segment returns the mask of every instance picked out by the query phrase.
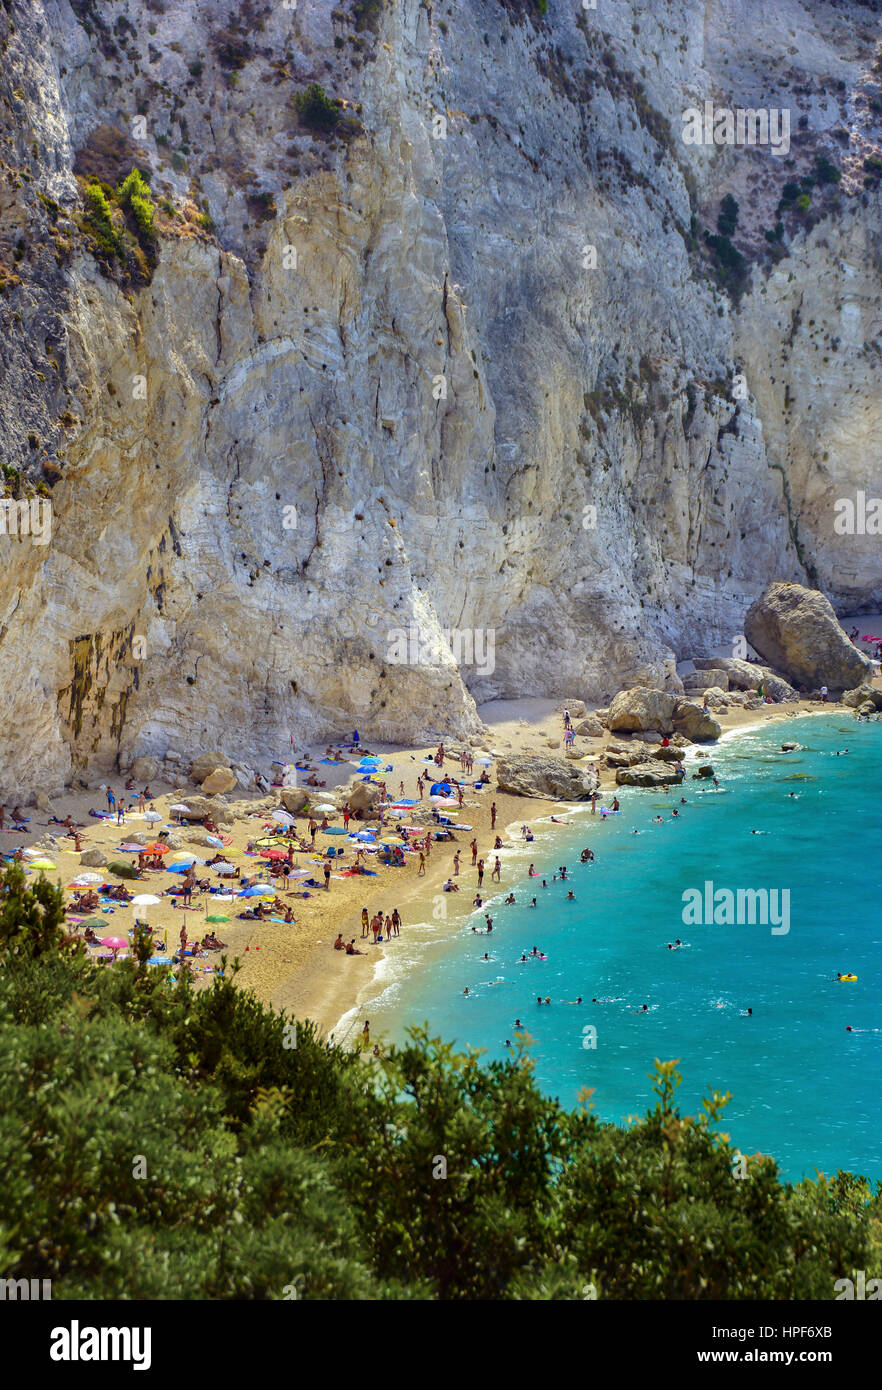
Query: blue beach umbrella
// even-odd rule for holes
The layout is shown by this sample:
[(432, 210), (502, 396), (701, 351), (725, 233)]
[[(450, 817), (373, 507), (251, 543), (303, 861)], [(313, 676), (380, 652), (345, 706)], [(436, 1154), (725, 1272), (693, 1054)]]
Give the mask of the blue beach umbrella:
[(166, 955), (155, 955), (148, 959), (148, 964), (153, 965), (167, 964), (171, 963), (171, 958)]
[(449, 795), (451, 789), (449, 783), (445, 782), (439, 782), (432, 785), (430, 789), (430, 795)]

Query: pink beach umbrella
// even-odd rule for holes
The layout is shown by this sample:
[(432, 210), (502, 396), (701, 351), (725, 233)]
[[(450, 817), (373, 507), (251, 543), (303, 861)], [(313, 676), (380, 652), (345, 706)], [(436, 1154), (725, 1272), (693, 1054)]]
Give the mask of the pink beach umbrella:
[(127, 940), (119, 937), (108, 937), (101, 939), (101, 944), (112, 950), (115, 958), (118, 951), (127, 948), (129, 944)]

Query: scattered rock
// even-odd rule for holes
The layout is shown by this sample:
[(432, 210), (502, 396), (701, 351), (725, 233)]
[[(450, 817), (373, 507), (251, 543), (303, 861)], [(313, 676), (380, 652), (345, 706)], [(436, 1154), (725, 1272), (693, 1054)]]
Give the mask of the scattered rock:
[(872, 675), (871, 661), (855, 648), (841, 628), (830, 602), (823, 593), (795, 584), (774, 582), (769, 584), (747, 612), (744, 628), (746, 638), (765, 661), (795, 684), (816, 687), (824, 685), (836, 693), (851, 689)]
[(643, 736), (643, 741), (648, 745), (660, 745), (662, 741), (662, 735), (655, 731), (646, 731)]
[(550, 748), (555, 749), (560, 747), (560, 739), (554, 738), (548, 738), (546, 741), (546, 746)]
[(80, 866), (93, 867), (102, 867), (107, 865), (108, 861), (106, 854), (97, 846), (93, 846), (83, 851), (80, 857)]
[(713, 778), (714, 774), (714, 770), (712, 764), (699, 764), (697, 771), (693, 776), (699, 778)]
[(616, 782), (620, 785), (631, 785), (643, 787), (651, 787), (665, 785), (679, 785), (685, 775), (663, 762), (653, 759), (628, 768), (620, 768), (616, 774)]
[(210, 773), (202, 783), (201, 788), (204, 793), (211, 795), (232, 791), (237, 785), (237, 777), (229, 767), (220, 766)]
[(873, 716), (876, 712), (876, 706), (874, 702), (870, 700), (868, 700), (858, 707), (857, 713), (862, 716)]
[(801, 749), (801, 746), (797, 742), (789, 741), (781, 744), (781, 751), (786, 752), (796, 751)]
[(695, 658), (694, 663), (697, 672), (712, 672), (721, 670), (726, 673), (729, 689), (756, 690), (762, 677), (762, 668), (753, 663), (738, 658), (713, 657), (715, 658)]
[(45, 811), (53, 812), (53, 808), (47, 795), (42, 792), (38, 792), (35, 799), (35, 803), (38, 809)]
[(586, 799), (597, 786), (598, 776), (595, 767), (588, 765), (576, 768), (563, 759), (540, 754), (536, 756), (508, 757), (499, 760), (496, 770), (498, 790), (512, 794), (574, 801)]
[(619, 692), (609, 706), (607, 721), (609, 729), (614, 732), (651, 730), (669, 734), (673, 729), (672, 716), (678, 700), (677, 696), (664, 691), (639, 687), (630, 690)]
[(720, 689), (716, 687), (705, 688), (703, 695), (703, 699), (711, 711), (724, 711), (729, 709), (729, 697)]

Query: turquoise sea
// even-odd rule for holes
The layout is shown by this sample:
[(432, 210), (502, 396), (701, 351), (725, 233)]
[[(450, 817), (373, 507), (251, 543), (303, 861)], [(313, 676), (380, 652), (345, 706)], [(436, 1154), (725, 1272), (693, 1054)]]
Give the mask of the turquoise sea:
[[(655, 1059), (681, 1059), (680, 1108), (693, 1114), (710, 1087), (733, 1094), (722, 1125), (745, 1153), (771, 1153), (788, 1179), (841, 1169), (882, 1177), (882, 725), (834, 715), (787, 720), (727, 738), (699, 759), (713, 761), (721, 788), (688, 778), (670, 793), (622, 789), (620, 814), (603, 820), (583, 809), (567, 813), (573, 827), (534, 823), (535, 843), (503, 854), (502, 892), (491, 884), (492, 935), (471, 935), (488, 905), (453, 933), (436, 923), (408, 924), (389, 967), (384, 995), (370, 1009), (372, 1031), (400, 1041), (409, 1022), (427, 1022), (433, 1032), (503, 1058), (518, 1017), (532, 1038), (538, 1084), (569, 1106), (590, 1086), (597, 1115), (612, 1122), (644, 1111), (653, 1101), (648, 1073)], [(772, 915), (787, 932), (747, 921), (683, 923), (684, 893), (697, 888), (703, 910), (708, 882), (717, 890), (770, 890)], [(461, 883), (472, 898), (477, 880), (464, 853)], [(578, 853), (586, 844), (596, 852), (595, 864), (581, 866)], [(517, 964), (536, 945), (549, 958)], [(779, 744), (792, 738), (803, 750), (782, 754)], [(560, 865), (568, 866), (569, 883), (552, 879)], [(838, 983), (837, 972), (857, 974), (856, 983)], [(514, 890), (516, 906), (501, 903)], [(677, 936), (687, 945), (667, 950)], [(539, 877), (526, 877), (531, 860)]]

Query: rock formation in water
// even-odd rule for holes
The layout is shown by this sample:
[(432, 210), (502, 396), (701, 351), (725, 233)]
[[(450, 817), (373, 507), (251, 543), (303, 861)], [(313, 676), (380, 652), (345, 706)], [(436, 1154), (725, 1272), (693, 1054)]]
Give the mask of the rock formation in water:
[[(0, 0), (0, 445), (6, 489), (0, 596), (1, 795), (57, 786), (82, 767), (127, 768), (142, 754), (172, 771), (208, 747), (249, 765), (357, 725), (365, 737), (401, 740), (479, 731), (475, 700), (571, 691), (600, 704), (625, 685), (678, 686), (677, 657), (737, 640), (749, 602), (773, 578), (819, 586), (839, 610), (873, 609), (881, 594), (877, 540), (866, 521), (882, 440), (878, 5), (855, 0), (599, 2), (591, 11), (570, 0), (274, 0)], [(687, 144), (684, 112), (706, 107), (754, 111), (757, 132), (790, 129), (787, 145)]]

